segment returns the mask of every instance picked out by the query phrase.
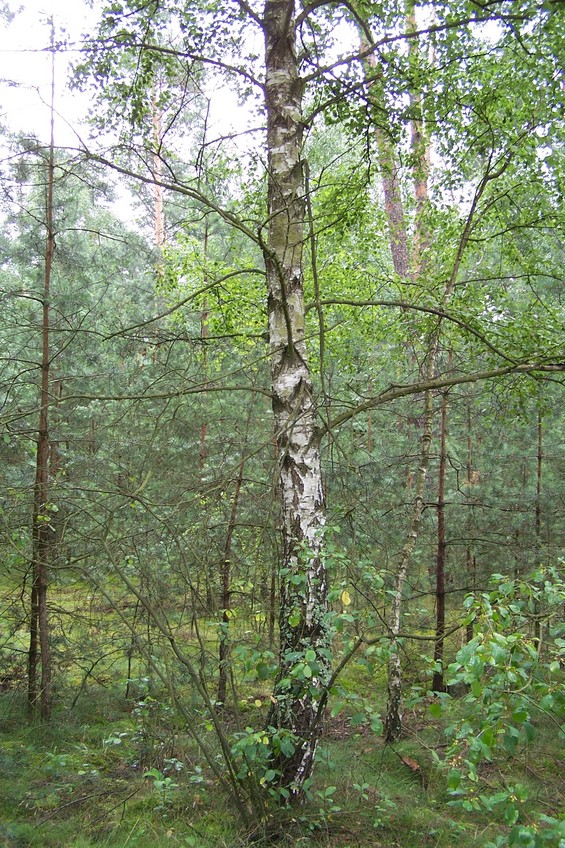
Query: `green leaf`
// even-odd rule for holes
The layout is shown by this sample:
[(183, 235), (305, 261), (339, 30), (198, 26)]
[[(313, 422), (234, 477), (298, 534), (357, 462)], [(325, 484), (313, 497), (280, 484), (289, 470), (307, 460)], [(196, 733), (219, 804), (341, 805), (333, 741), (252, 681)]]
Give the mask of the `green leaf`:
[(520, 707), (513, 711), (512, 716), (513, 720), (519, 723), (522, 723), (526, 721), (528, 717), (528, 711), (524, 707)]
[(519, 817), (519, 810), (515, 807), (510, 806), (505, 809), (504, 815), (504, 820), (506, 825), (510, 826), (514, 825), (517, 821)]
[(451, 769), (448, 775), (447, 782), (448, 788), (452, 791), (457, 790), (461, 784), (461, 780), (462, 776), (460, 770), (456, 769)]
[(295, 745), (289, 738), (285, 738), (280, 740), (280, 750), (284, 757), (290, 757), (294, 754), (295, 750)]
[(370, 721), (370, 726), (372, 731), (377, 735), (381, 735), (383, 731), (383, 723), (381, 719), (377, 716), (373, 716)]
[(472, 695), (478, 699), (482, 697), (483, 691), (483, 687), (480, 681), (476, 679), (472, 681), (470, 688)]

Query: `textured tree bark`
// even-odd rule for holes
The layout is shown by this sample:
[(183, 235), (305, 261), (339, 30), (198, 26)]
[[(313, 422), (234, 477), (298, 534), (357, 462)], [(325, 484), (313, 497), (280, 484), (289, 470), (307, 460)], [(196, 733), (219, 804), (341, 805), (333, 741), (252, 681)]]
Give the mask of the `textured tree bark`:
[(32, 581), (30, 603), (30, 624), (29, 643), (27, 657), (27, 693), (28, 711), (30, 716), (35, 712), (38, 700), (38, 681), (37, 681), (39, 662), (39, 617), (38, 588), (37, 577), (35, 573), (33, 558), (34, 555), (32, 551)]
[[(206, 341), (208, 334), (208, 307), (206, 298), (204, 298), (201, 313), (201, 322), (200, 335), (202, 342), (202, 383), (204, 390), (207, 385), (207, 346)], [(200, 466), (202, 471), (204, 470), (207, 457), (207, 423), (206, 418), (203, 418), (200, 429)], [(204, 231), (203, 248), (204, 256), (206, 259), (208, 255), (209, 235), (209, 227), (207, 218), (204, 223)], [(207, 276), (204, 281), (208, 283)]]
[[(430, 234), (427, 219), (427, 210), (429, 197), (428, 190), (428, 183), (430, 170), (431, 152), (429, 141), (424, 129), (422, 117), (422, 94), (413, 88), (410, 92), (410, 101), (412, 114), (411, 127), (411, 146), (413, 157), (413, 167), (415, 208), (415, 224), (412, 263), (412, 273), (416, 279), (425, 271), (426, 256), (430, 241)], [(407, 18), (407, 34), (414, 34), (417, 30), (414, 0), (407, 0), (406, 8)], [(409, 42), (409, 59), (416, 72), (419, 60), (419, 50), (417, 38), (412, 38)]]
[(299, 797), (312, 770), (320, 728), (319, 704), (330, 674), (331, 640), (327, 614), (327, 577), (321, 553), (325, 515), (320, 456), (320, 440), (316, 425), (311, 375), (307, 362), (302, 264), (305, 209), (302, 146), (303, 139), (302, 108), (303, 85), (299, 77), (295, 41), (293, 0), (266, 0), (264, 19), (266, 62), (265, 94), (267, 117), (268, 173), (268, 239), (264, 250), (267, 278), (272, 390), (279, 470), (282, 517), (283, 554), (280, 572), (280, 646), (279, 669), (267, 723), (280, 738), (280, 731), (292, 734), (292, 754), (279, 752), (274, 741), (274, 763), (280, 774), (280, 782), (294, 799)]
[[(410, 96), (413, 117), (410, 124), (411, 136), (412, 166), (416, 212), (411, 261), (409, 268), (409, 278), (414, 281), (423, 279), (429, 264), (428, 250), (430, 242), (430, 235), (427, 224), (427, 207), (429, 202), (428, 181), (430, 165), (430, 142), (423, 125), (422, 116), (422, 96), (420, 92), (412, 90)], [(394, 637), (400, 632), (402, 595), (407, 572), (419, 532), (423, 513), (425, 487), (432, 435), (433, 414), (431, 393), (427, 391), (424, 403), (425, 409), (420, 451), (420, 462), (412, 507), (412, 519), (406, 542), (401, 554), (395, 589), (396, 594), (391, 610), (389, 621), (390, 634)], [(388, 695), (385, 719), (385, 741), (390, 744), (400, 737), (402, 726), (402, 669), (397, 644), (392, 641), (388, 672)], [(438, 358), (441, 318), (430, 338), (426, 360), (421, 372), (424, 379), (433, 379)], [(416, 32), (415, 7), (413, 0), (406, 0), (406, 28), (408, 33)], [(409, 41), (409, 59), (416, 66), (419, 60), (418, 40), (414, 38)], [(446, 286), (445, 295), (446, 301), (451, 294), (452, 284), (451, 279)]]
[(159, 262), (158, 273), (162, 274), (163, 269), (161, 264), (162, 254), (165, 244), (164, 190), (162, 185), (163, 175), (163, 165), (161, 157), (161, 149), (163, 137), (162, 128), (162, 112), (158, 104), (158, 93), (154, 88), (151, 95), (151, 114), (154, 150), (153, 154), (154, 200), (154, 211), (155, 243), (159, 253)]

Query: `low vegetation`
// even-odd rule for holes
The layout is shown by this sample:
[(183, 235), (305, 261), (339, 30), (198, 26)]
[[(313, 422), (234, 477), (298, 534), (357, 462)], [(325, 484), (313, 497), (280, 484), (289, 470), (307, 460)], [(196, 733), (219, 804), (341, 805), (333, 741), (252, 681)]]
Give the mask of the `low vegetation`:
[[(559, 618), (565, 594), (557, 572), (531, 582), (497, 579), (491, 591), (467, 602), (476, 629), (472, 643), (463, 645), (448, 670), (450, 692), (436, 695), (427, 690), (426, 680), (413, 679), (407, 697), (403, 738), (393, 745), (383, 744), (379, 715), (385, 707), (383, 657), (370, 648), (348, 664), (333, 691), (318, 753), (316, 770), (304, 804), (277, 809), (275, 780), (254, 756), (258, 780), (267, 790), (272, 782), (271, 803), (263, 820), (245, 827), (195, 743), (193, 730), (207, 737), (211, 749), (218, 743), (209, 718), (186, 688), (175, 697), (192, 706), (190, 729), (158, 682), (149, 675), (126, 679), (128, 656), (113, 657), (112, 643), (104, 640), (106, 661), (81, 678), (75, 670), (58, 676), (57, 707), (50, 724), (27, 720), (23, 676), (16, 663), (1, 685), (1, 844), (10, 848), (29, 846), (64, 848), (159, 846), (235, 846), (247, 844), (319, 845), (337, 848), (388, 846), (513, 846), (561, 848), (565, 835), (565, 821), (559, 819), (565, 797), (561, 752), (564, 705), (562, 657), (565, 644)], [(246, 664), (242, 650), (232, 666), (235, 700), (226, 703), (222, 718), (223, 728), (234, 749), (263, 732), (269, 704), (268, 677), (257, 660)], [(527, 629), (534, 608), (542, 623), (543, 643), (538, 645)], [(85, 628), (69, 599), (70, 643)], [(99, 632), (113, 633), (116, 612), (107, 608), (99, 618)], [(426, 663), (429, 686), (434, 666), (411, 644), (405, 644), (414, 664)], [(200, 632), (211, 636), (214, 628), (202, 620)], [(204, 650), (215, 652), (218, 640), (208, 639)], [(252, 746), (246, 745), (247, 764), (254, 766)]]

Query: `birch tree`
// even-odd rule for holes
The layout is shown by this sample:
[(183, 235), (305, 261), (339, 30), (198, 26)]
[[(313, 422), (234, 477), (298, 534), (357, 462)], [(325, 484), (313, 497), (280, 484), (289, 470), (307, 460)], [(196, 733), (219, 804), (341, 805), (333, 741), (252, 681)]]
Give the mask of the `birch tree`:
[[(453, 44), (465, 55), (477, 46), (469, 33), (472, 27), (493, 19), (510, 31), (517, 19), (506, 2), (487, 8), (465, 3), (438, 6), (438, 22), (418, 30), (415, 17), (400, 27), (398, 9), (358, 3), (379, 34), (371, 35), (354, 3), (300, 5), (292, 0), (268, 0), (264, 3), (240, 0), (224, 4), (149, 4), (141, 9), (132, 3), (105, 11), (105, 37), (98, 81), (111, 77), (116, 61), (111, 49), (132, 51), (140, 60), (130, 64), (138, 72), (121, 106), (127, 115), (130, 103), (140, 103), (139, 88), (149, 89), (156, 62), (175, 58), (193, 73), (208, 67), (225, 78), (238, 79), (255, 94), (267, 122), (255, 159), (266, 162), (266, 196), (258, 203), (262, 211), (254, 216), (227, 193), (220, 198), (190, 176), (178, 176), (173, 165), (156, 174), (151, 151), (143, 150), (147, 166), (137, 171), (112, 154), (90, 154), (120, 173), (182, 196), (203, 214), (215, 217), (238, 234), (264, 263), (270, 386), (261, 390), (272, 402), (283, 552), (278, 565), (280, 588), (280, 654), (267, 725), (269, 780), (286, 797), (299, 798), (311, 773), (330, 681), (331, 642), (324, 557), (325, 502), (320, 444), (346, 423), (385, 403), (415, 394), (426, 396), (426, 416), (412, 520), (401, 557), (401, 569), (412, 553), (424, 504), (423, 493), (431, 432), (431, 392), (451, 385), (558, 367), (541, 354), (510, 358), (490, 340), (489, 329), (475, 318), (489, 298), (485, 292), (462, 317), (449, 315), (445, 303), (462, 283), (471, 239), (499, 201), (492, 187), (512, 162), (524, 132), (491, 134), (495, 111), (477, 124), (478, 138), (487, 137), (491, 146), (478, 157), (478, 179), (465, 159), (459, 177), (448, 176), (471, 199), (464, 208), (440, 209), (439, 220), (450, 223), (450, 239), (440, 237), (433, 269), (422, 260), (431, 240), (427, 230), (428, 176), (427, 146), (421, 135), (422, 121), (415, 117), (414, 256), (410, 257), (406, 225), (391, 209), (401, 212), (402, 189), (395, 176), (394, 150), (378, 139), (384, 169), (393, 261), (402, 297), (390, 298), (389, 280), (373, 255), (363, 255), (362, 277), (372, 274), (387, 297), (346, 300), (349, 307), (422, 312), (428, 321), (421, 333), (424, 367), (419, 370), (398, 362), (399, 377), (388, 386), (386, 370), (379, 372), (380, 389), (353, 401), (346, 386), (338, 400), (340, 411), (325, 417), (317, 406), (311, 342), (306, 333), (305, 267), (315, 276), (317, 327), (323, 373), (324, 307), (341, 301), (321, 297), (311, 192), (307, 211), (305, 130), (337, 103), (344, 119), (366, 113), (366, 101), (359, 107), (358, 96), (365, 89), (358, 59), (379, 54), (389, 99), (399, 98), (390, 121), (408, 125), (410, 110), (418, 112), (427, 104), (404, 95), (412, 90), (414, 55), (405, 45), (422, 37), (451, 39), (444, 47), (442, 68), (454, 67)], [(436, 373), (439, 332), (445, 320), (481, 341), (493, 358), (485, 369), (470, 374), (461, 362), (456, 375)], [(361, 26), (368, 43), (361, 48), (337, 50), (331, 36), (339, 25), (350, 26), (353, 21)], [(466, 134), (465, 116), (444, 132), (442, 153), (448, 158), (450, 133)], [(476, 93), (471, 84), (450, 107), (454, 110), (467, 98), (473, 103)], [(166, 17), (173, 17), (181, 42), (167, 36)], [(214, 390), (242, 391), (221, 376)], [(416, 271), (419, 282), (427, 276), (424, 298), (415, 283)], [(399, 615), (394, 607), (393, 639), (399, 632)], [(264, 42), (260, 61), (255, 55), (259, 35)], [(445, 103), (449, 103), (450, 89), (443, 79)], [(355, 124), (355, 131), (365, 131), (364, 117)], [(310, 263), (304, 247), (309, 236)], [(320, 171), (331, 170), (331, 163), (324, 163)], [(538, 15), (533, 7), (525, 17)], [(206, 287), (217, 284), (207, 277)]]
[(327, 614), (327, 578), (322, 557), (322, 547), (325, 512), (319, 437), (317, 433), (312, 384), (305, 342), (305, 315), (302, 260), (305, 208), (302, 139), (303, 116), (302, 105), (303, 84), (297, 70), (294, 0), (268, 0), (265, 6), (265, 96), (267, 119), (269, 233), (265, 251), (267, 277), (273, 408), (280, 474), (283, 538), (283, 560), (281, 564), (280, 633), (280, 665), (268, 725), (291, 731), (293, 752), (277, 757), (282, 783), (297, 795), (312, 769), (319, 732), (318, 707), (330, 673), (331, 639)]

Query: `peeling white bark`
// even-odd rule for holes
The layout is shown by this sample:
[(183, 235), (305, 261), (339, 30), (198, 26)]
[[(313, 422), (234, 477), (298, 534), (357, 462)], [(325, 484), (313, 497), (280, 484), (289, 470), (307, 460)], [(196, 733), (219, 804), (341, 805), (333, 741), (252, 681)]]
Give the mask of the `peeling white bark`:
[[(305, 316), (302, 265), (305, 208), (302, 160), (302, 83), (299, 78), (295, 48), (294, 0), (266, 0), (264, 22), (266, 45), (266, 86), (268, 170), (269, 231), (265, 259), (267, 273), (273, 406), (280, 473), (280, 484), (283, 527), (283, 560), (280, 575), (281, 597), (280, 626), (280, 668), (268, 724), (291, 731), (295, 735), (296, 752), (277, 764), (282, 772), (281, 781), (295, 797), (300, 795), (302, 786), (312, 770), (319, 730), (318, 706), (329, 676), (330, 641), (327, 618), (327, 581), (321, 553), (325, 515), (319, 443), (305, 340)], [(303, 680), (290, 675), (298, 660), (288, 660), (288, 654), (304, 653), (314, 649), (319, 669), (313, 676)]]

